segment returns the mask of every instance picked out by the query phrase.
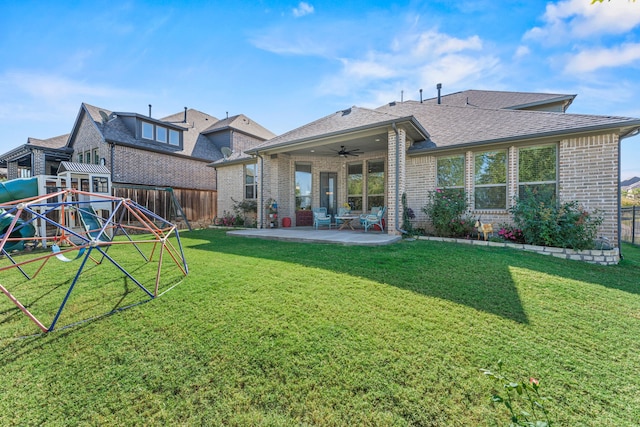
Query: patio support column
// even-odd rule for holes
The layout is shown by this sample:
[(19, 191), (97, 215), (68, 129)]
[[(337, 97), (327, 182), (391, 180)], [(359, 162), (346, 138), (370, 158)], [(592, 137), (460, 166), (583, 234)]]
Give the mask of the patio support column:
[(7, 163), (7, 179), (10, 180), (18, 178), (18, 162), (16, 161), (10, 161), (8, 162)]
[(41, 175), (45, 174), (46, 170), (45, 154), (42, 150), (34, 149), (32, 151), (32, 176)]
[(400, 202), (401, 196), (406, 190), (406, 148), (407, 141), (405, 128), (394, 126), (388, 133), (388, 153), (387, 162), (388, 170), (387, 174), (388, 178), (387, 189), (387, 222), (386, 226), (388, 234), (400, 234), (400, 221), (402, 217), (402, 206)]

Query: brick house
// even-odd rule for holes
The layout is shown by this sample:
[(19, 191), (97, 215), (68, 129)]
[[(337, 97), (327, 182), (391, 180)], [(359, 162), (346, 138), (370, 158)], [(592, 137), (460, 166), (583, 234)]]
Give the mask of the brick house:
[[(0, 156), (7, 161), (9, 180), (18, 177), (19, 155), (25, 165), (27, 158), (31, 159), (25, 175), (54, 174), (60, 161), (69, 160), (79, 163), (103, 164), (110, 170), (114, 188), (130, 186), (173, 187), (181, 196), (181, 202), (188, 212), (190, 199), (201, 214), (187, 212), (189, 219), (200, 220), (204, 214), (210, 220), (216, 215), (217, 181), (215, 170), (205, 166), (211, 162), (223, 158), (223, 147), (245, 149), (260, 144), (276, 135), (242, 114), (221, 120), (200, 111), (186, 108), (181, 112), (159, 119), (151, 117), (151, 105), (148, 115), (125, 112), (116, 112), (82, 103), (70, 134), (49, 140), (32, 142)], [(55, 148), (44, 146), (44, 142), (50, 146), (56, 144)]]
[(349, 202), (355, 212), (367, 211), (373, 206), (387, 205), (387, 233), (398, 234), (401, 223), (401, 194), (406, 193), (407, 203), (417, 215), (415, 222), (420, 224), (429, 222), (422, 211), (429, 191), (444, 187), (465, 189), (474, 216), (481, 216), (485, 222), (500, 223), (510, 222), (509, 209), (521, 190), (529, 186), (543, 186), (554, 191), (561, 201), (577, 200), (589, 211), (597, 210), (605, 217), (599, 233), (613, 242), (618, 242), (619, 197), (618, 193), (620, 140), (639, 133), (640, 119), (564, 113), (576, 95), (469, 90), (422, 101), (393, 102), (374, 109), (352, 107), (332, 114), (271, 139), (233, 159), (215, 161), (219, 182), (219, 205), (227, 205), (230, 197), (256, 197), (260, 210), (269, 197), (277, 201), (280, 218), (289, 217), (296, 226), (296, 211), (322, 206), (335, 213), (339, 206)]
[(5, 166), (7, 170), (7, 179), (13, 179), (21, 177), (29, 177), (35, 175), (45, 175), (43, 174), (55, 175), (61, 161), (71, 161), (72, 150), (65, 146), (68, 140), (69, 134), (59, 136), (43, 140), (35, 138), (28, 138), (27, 143), (19, 146), (1, 155), (0, 156), (0, 165)]

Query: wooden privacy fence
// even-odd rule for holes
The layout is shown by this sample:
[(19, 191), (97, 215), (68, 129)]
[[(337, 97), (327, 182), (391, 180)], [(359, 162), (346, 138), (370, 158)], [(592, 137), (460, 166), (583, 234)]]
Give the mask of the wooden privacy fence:
[(621, 239), (622, 241), (634, 244), (640, 244), (640, 206), (635, 206), (631, 207), (626, 207), (621, 209)]
[[(113, 190), (114, 196), (128, 198), (143, 206), (161, 217), (178, 224), (180, 229), (189, 228), (201, 228), (211, 224), (217, 212), (217, 192), (213, 190), (202, 190), (144, 186), (117, 184), (113, 183)], [(122, 220), (129, 224), (136, 222), (136, 218), (128, 216)]]

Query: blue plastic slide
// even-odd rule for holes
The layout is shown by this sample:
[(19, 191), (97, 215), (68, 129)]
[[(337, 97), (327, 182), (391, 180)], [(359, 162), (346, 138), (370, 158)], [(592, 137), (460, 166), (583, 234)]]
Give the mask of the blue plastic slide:
[[(3, 203), (26, 198), (38, 196), (38, 182), (37, 177), (28, 178), (16, 179), (4, 182), (0, 182), (0, 203)], [(25, 221), (18, 219), (14, 231), (10, 236), (12, 238), (20, 237), (25, 238), (33, 237), (36, 231), (34, 226), (30, 223), (25, 225)], [(0, 240), (3, 236), (15, 217), (0, 208)], [(15, 242), (7, 242), (4, 247), (4, 250), (8, 251), (24, 249), (24, 241), (17, 241)]]

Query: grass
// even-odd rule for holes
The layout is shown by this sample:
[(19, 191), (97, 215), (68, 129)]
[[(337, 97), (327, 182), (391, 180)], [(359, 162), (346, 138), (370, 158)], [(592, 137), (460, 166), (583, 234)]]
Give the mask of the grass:
[[(640, 411), (640, 247), (623, 246), (624, 261), (613, 267), (596, 266), (507, 249), (424, 241), (406, 242), (384, 247), (361, 247), (267, 241), (230, 237), (215, 229), (182, 234), (190, 275), (162, 297), (110, 315), (44, 335), (4, 297), (0, 299), (0, 359), (4, 373), (0, 386), (0, 425), (352, 425), (407, 425), (430, 426), (509, 425), (505, 408), (491, 406), (490, 397), (496, 386), (479, 372), (479, 368), (492, 368), (502, 358), (507, 377), (539, 379), (542, 393), (552, 397), (549, 408), (558, 425), (615, 426), (638, 425)], [(109, 266), (90, 268), (74, 291), (60, 321), (62, 326), (147, 300), (146, 295)], [(61, 278), (75, 268), (69, 263), (47, 264), (47, 277), (17, 285), (21, 300), (45, 315), (56, 308), (69, 285)], [(179, 282), (181, 275), (167, 272), (163, 290)], [(3, 272), (1, 284), (18, 283), (18, 275)], [(147, 272), (131, 255), (129, 268)]]

